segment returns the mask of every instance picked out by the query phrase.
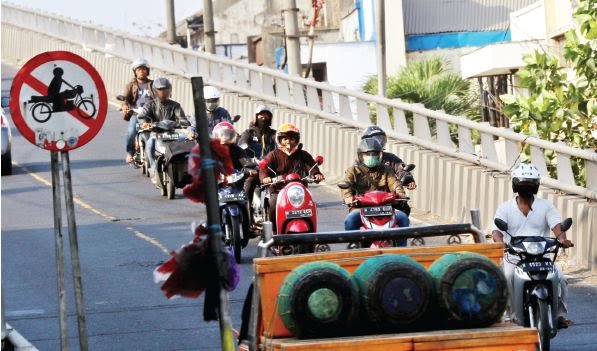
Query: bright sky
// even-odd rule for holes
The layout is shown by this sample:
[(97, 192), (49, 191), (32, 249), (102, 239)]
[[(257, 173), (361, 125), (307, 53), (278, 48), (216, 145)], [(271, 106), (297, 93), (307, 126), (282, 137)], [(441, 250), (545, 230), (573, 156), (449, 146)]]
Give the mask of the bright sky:
[[(13, 0), (5, 1), (1, 1), (37, 9), (64, 16), (78, 19), (128, 32), (134, 34), (144, 36), (154, 36), (166, 30), (166, 0)], [(178, 22), (202, 9), (203, 0), (175, 0), (175, 20)]]

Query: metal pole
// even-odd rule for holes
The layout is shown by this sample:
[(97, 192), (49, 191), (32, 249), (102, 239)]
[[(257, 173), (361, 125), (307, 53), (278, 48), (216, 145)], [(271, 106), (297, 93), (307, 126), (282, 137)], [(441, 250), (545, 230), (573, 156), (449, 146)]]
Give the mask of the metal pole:
[(212, 0), (203, 0), (203, 9), (204, 31), (204, 48), (205, 52), (215, 54), (216, 52), (215, 39), (215, 35), (216, 31), (214, 30), (213, 9)]
[(228, 292), (224, 289), (223, 284), (227, 276), (228, 260), (229, 256), (224, 250), (222, 243), (222, 239), (223, 235), (220, 222), (220, 217), (215, 168), (216, 163), (212, 157), (210, 142), (208, 131), (206, 107), (203, 92), (203, 81), (201, 77), (192, 77), (191, 80), (193, 95), (196, 121), (200, 151), (202, 175), (206, 184), (205, 189), (207, 219), (208, 225), (208, 232), (210, 247), (215, 258), (220, 280), (220, 294), (219, 319), (222, 350), (229, 351), (235, 351), (235, 344), (232, 329)]
[(167, 39), (169, 44), (176, 44), (176, 30), (175, 17), (174, 4), (174, 0), (166, 0), (166, 8), (167, 30)]
[[(251, 312), (249, 320), (248, 338), (249, 348), (250, 351), (257, 351), (258, 349), (257, 345), (258, 339), (258, 326), (260, 306), (259, 284), (258, 275), (255, 271), (253, 279), (253, 290), (251, 306)], [(265, 245), (271, 240), (273, 232), (273, 225), (271, 221), (265, 221), (263, 224), (263, 233), (262, 240), (259, 244), (258, 249), (258, 257), (267, 257), (268, 247)]]
[(61, 350), (65, 351), (69, 349), (67, 331), (67, 318), (66, 301), (64, 263), (64, 253), (61, 218), (62, 212), (60, 197), (60, 179), (58, 159), (58, 152), (51, 150), (51, 163), (54, 219), (55, 247), (57, 278), (57, 283), (59, 307), (59, 319)]
[(300, 40), (298, 28), (298, 12), (299, 10), (296, 5), (296, 0), (285, 0), (285, 8), (283, 9), (283, 13), (286, 37), (286, 55), (288, 59), (288, 73), (294, 76), (301, 75), (302, 70), (300, 56)]
[(378, 95), (384, 97), (386, 96), (386, 81), (387, 77), (386, 70), (386, 63), (385, 40), (385, 0), (376, 0), (376, 7), (377, 11), (376, 16), (377, 52), (378, 83)]
[(69, 156), (68, 152), (61, 153), (64, 183), (65, 203), (69, 234), (69, 239), (73, 280), (77, 318), (80, 350), (84, 351), (88, 349), (88, 343), (84, 302), (81, 271), (79, 255), (77, 231), (75, 216)]

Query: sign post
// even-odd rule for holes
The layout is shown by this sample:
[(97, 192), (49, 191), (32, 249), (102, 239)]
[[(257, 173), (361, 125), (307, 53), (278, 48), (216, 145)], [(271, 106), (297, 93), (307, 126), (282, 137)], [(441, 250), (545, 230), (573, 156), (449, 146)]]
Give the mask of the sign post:
[(60, 198), (60, 176), (59, 153), (62, 168), (72, 270), (79, 338), (80, 350), (88, 350), (88, 344), (85, 311), (72, 187), (70, 164), (68, 151), (81, 147), (94, 138), (102, 127), (107, 113), (107, 96), (104, 84), (99, 74), (91, 64), (78, 55), (65, 51), (51, 51), (35, 56), (24, 65), (15, 76), (11, 90), (10, 110), (15, 125), (26, 140), (43, 149), (51, 152), (51, 159), (57, 279), (61, 349), (68, 350), (64, 252), (62, 230), (62, 208)]

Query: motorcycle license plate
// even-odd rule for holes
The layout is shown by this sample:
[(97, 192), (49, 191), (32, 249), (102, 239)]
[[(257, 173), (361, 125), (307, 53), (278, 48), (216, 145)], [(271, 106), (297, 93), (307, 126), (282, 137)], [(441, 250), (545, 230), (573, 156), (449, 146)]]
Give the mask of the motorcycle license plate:
[(246, 200), (246, 196), (244, 192), (240, 192), (240, 193), (219, 194), (219, 200), (222, 202), (243, 201)]
[(380, 206), (378, 207), (368, 207), (363, 209), (363, 212), (364, 216), (386, 216), (393, 215), (393, 210), (392, 206)]
[(172, 133), (174, 134), (163, 134), (161, 137), (161, 139), (165, 141), (169, 141), (178, 140), (180, 137), (180, 135), (176, 133)]
[(524, 272), (528, 272), (533, 271), (531, 272), (544, 271), (552, 271), (553, 269), (553, 262), (549, 261), (539, 261), (537, 262), (525, 262), (521, 263), (520, 267)]
[(310, 209), (307, 209), (303, 210), (297, 210), (287, 211), (286, 213), (286, 217), (290, 219), (291, 218), (298, 218), (311, 217), (312, 215), (312, 210)]

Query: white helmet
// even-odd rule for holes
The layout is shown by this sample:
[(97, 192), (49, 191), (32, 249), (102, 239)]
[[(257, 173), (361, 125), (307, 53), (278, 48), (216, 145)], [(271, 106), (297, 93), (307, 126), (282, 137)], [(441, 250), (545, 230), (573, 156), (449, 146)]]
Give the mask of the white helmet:
[(149, 74), (150, 67), (149, 63), (146, 59), (142, 58), (138, 58), (132, 62), (131, 67), (134, 73), (136, 69), (140, 67), (146, 67)]
[(273, 115), (273, 112), (271, 106), (263, 104), (259, 104), (255, 110), (255, 115), (257, 115), (260, 113), (265, 111), (271, 113), (269, 114)]
[(221, 94), (220, 95), (220, 91), (215, 87), (211, 86), (204, 86), (203, 91), (205, 100), (212, 99), (219, 99)]
[(511, 175), (512, 181), (512, 188), (515, 193), (519, 193), (521, 189), (526, 189), (530, 190), (534, 194), (536, 194), (538, 190), (540, 182), (540, 174), (537, 168), (533, 164), (519, 163), (515, 167), (512, 171)]

